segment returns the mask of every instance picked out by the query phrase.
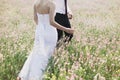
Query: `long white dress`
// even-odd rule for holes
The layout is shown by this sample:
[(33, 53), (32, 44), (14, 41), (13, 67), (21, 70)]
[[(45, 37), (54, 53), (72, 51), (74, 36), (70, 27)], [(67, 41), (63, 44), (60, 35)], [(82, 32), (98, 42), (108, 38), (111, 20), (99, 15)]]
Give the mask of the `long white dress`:
[(32, 51), (29, 55), (19, 74), (19, 76), (21, 79), (22, 80), (42, 80), (43, 75), (47, 65), (49, 61), (49, 59), (53, 53), (57, 42), (57, 32), (55, 27), (54, 29), (54, 27), (50, 25), (49, 16), (49, 14), (41, 14), (37, 13), (38, 19), (38, 24), (36, 28), (35, 37), (34, 46)]

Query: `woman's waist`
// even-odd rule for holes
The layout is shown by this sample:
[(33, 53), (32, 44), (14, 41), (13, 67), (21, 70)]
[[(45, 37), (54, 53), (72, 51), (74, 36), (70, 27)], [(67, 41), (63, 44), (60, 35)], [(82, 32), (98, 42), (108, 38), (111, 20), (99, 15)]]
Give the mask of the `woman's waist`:
[(57, 29), (53, 26), (49, 24), (39, 24), (41, 25), (38, 24), (36, 28), (36, 30), (46, 30), (47, 31), (51, 30), (55, 30)]

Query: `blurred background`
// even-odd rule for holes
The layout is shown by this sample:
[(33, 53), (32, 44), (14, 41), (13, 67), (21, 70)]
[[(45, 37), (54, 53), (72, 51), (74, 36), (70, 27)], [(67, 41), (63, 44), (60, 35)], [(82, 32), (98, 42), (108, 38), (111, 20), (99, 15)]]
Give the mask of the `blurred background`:
[[(71, 9), (73, 13), (73, 18), (71, 21), (72, 27), (76, 29), (73, 40), (72, 41), (67, 47), (63, 47), (59, 50), (57, 50), (53, 57), (51, 59), (45, 74), (45, 80), (120, 80), (120, 26), (120, 0), (68, 0), (69, 2), (69, 6)], [(34, 0), (1, 0), (0, 3), (0, 80), (15, 80), (23, 64), (33, 45), (34, 38), (35, 26), (33, 19), (33, 6)], [(95, 78), (99, 76), (99, 79)]]

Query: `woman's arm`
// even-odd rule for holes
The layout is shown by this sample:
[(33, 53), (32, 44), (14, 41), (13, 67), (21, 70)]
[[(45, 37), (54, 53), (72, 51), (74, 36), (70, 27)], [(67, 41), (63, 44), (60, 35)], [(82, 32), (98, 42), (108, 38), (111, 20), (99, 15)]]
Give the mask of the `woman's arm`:
[(36, 8), (35, 3), (34, 6), (34, 20), (37, 25), (38, 23), (38, 18)]
[(50, 24), (58, 29), (65, 31), (68, 33), (73, 33), (75, 31), (73, 29), (64, 27), (65, 26), (62, 26), (56, 22), (55, 21), (54, 16), (55, 18), (55, 5), (52, 1), (50, 4), (49, 14), (50, 18)]

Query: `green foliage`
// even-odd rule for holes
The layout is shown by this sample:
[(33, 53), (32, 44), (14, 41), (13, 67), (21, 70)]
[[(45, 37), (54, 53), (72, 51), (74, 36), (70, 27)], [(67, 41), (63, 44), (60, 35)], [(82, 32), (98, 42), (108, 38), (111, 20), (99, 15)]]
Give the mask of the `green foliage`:
[[(105, 4), (100, 4), (104, 2), (94, 0), (93, 1), (89, 0), (82, 0), (82, 4), (80, 0), (71, 1), (73, 0), (69, 1), (74, 4), (80, 4), (80, 8), (79, 5), (72, 6), (74, 11), (74, 18), (72, 22), (73, 26), (75, 26), (76, 30), (73, 40), (68, 44), (63, 46), (57, 50), (56, 51), (49, 61), (49, 63), (44, 76), (44, 80), (94, 80), (95, 76), (100, 75), (107, 80), (120, 80), (120, 22), (119, 15), (120, 11), (119, 0), (105, 0)], [(17, 0), (13, 0), (9, 1), (5, 0), (1, 0), (0, 5), (0, 55), (1, 53), (0, 58), (3, 57), (0, 60), (0, 80), (15, 80), (28, 55), (33, 45), (34, 37), (34, 31), (33, 27), (34, 25), (32, 19), (32, 11), (31, 7), (32, 1), (28, 5), (24, 2), (20, 2)], [(85, 3), (89, 3), (94, 5), (89, 5)], [(14, 5), (13, 7), (13, 4), (18, 4), (19, 2), (19, 5)], [(84, 4), (86, 6), (81, 6)], [(75, 9), (77, 6), (77, 10)]]

